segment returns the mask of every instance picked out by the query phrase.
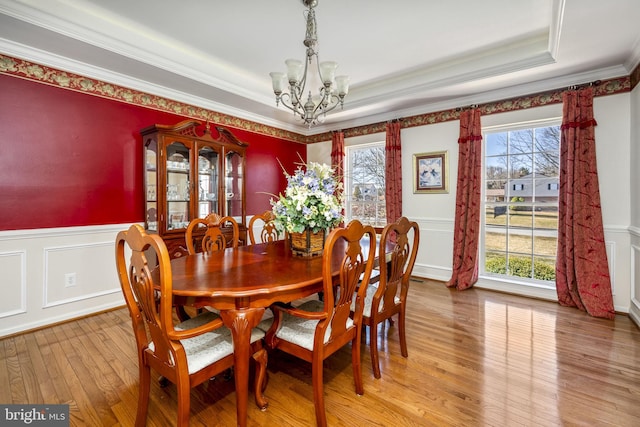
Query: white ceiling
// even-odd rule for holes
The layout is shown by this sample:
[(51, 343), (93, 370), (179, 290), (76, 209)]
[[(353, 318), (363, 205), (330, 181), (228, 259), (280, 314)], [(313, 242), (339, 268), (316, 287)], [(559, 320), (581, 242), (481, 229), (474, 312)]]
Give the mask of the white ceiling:
[(291, 111), (276, 107), (268, 72), (285, 70), (285, 58), (304, 59), (305, 9), (301, 0), (41, 0), (0, 0), (0, 52), (24, 59), (306, 135), (534, 93), (579, 83), (628, 75), (640, 61), (640, 0), (405, 0), (387, 1), (357, 0), (319, 0), (316, 10), (320, 59), (339, 62), (338, 74), (349, 74), (352, 86), (343, 110), (334, 110), (322, 125), (308, 129), (295, 120)]

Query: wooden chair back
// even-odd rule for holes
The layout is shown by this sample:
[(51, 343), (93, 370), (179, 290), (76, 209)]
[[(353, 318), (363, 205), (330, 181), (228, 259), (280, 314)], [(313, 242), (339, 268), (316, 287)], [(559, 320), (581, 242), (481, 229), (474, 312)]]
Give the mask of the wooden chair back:
[[(189, 344), (189, 348), (185, 349), (184, 342), (192, 342), (189, 338), (199, 337), (211, 346), (222, 345), (232, 348), (231, 335), (219, 317), (205, 314), (178, 324), (174, 324), (173, 311), (172, 276), (169, 254), (164, 242), (158, 235), (146, 233), (140, 225), (134, 224), (128, 230), (119, 232), (116, 238), (116, 265), (120, 283), (131, 318), (136, 341), (140, 376), (139, 398), (136, 425), (144, 425), (146, 421), (150, 387), (150, 367), (167, 380), (176, 385), (178, 398), (178, 426), (188, 426), (190, 406), (190, 389), (233, 366), (233, 352), (223, 352), (213, 356), (210, 348), (206, 349), (208, 353)], [(262, 393), (265, 383), (266, 356), (259, 339), (251, 345), (255, 360), (261, 359), (260, 373), (256, 378), (256, 403), (262, 407), (267, 407)], [(195, 360), (199, 368), (191, 368), (188, 360)]]
[[(280, 240), (280, 235), (275, 225), (275, 216), (271, 210), (268, 210), (260, 214), (254, 215), (249, 222), (249, 238), (252, 245), (258, 243), (268, 243)], [(260, 225), (260, 221), (262, 225), (259, 236), (255, 236), (255, 227)]]
[(380, 262), (380, 282), (375, 298), (382, 302), (382, 312), (388, 307), (396, 306), (396, 297), (399, 296), (401, 301), (406, 302), (409, 287), (410, 279), (415, 262), (419, 245), (420, 234), (418, 224), (402, 216), (397, 222), (389, 224), (384, 228), (380, 240), (380, 251), (384, 251), (391, 243), (393, 247), (389, 262)]
[(370, 343), (372, 363), (375, 377), (380, 379), (380, 373), (377, 349), (377, 325), (397, 314), (399, 322), (398, 328), (400, 337), (401, 352), (404, 357), (408, 357), (405, 328), (406, 303), (412, 271), (414, 266), (419, 245), (420, 236), (418, 224), (402, 216), (397, 222), (389, 224), (383, 229), (379, 244), (379, 252), (383, 253), (393, 247), (387, 262), (380, 262), (379, 284), (368, 288), (368, 300), (367, 306), (370, 312), (363, 315), (363, 323), (370, 327), (371, 338)]
[[(318, 326), (317, 335), (321, 336), (325, 333), (329, 333), (329, 343), (335, 340), (339, 341), (339, 337), (347, 332), (350, 324), (360, 324), (362, 313), (362, 301), (367, 287), (359, 286), (362, 277), (362, 283), (368, 283), (372, 272), (375, 259), (375, 244), (376, 240), (374, 227), (364, 225), (357, 220), (353, 220), (344, 228), (335, 228), (328, 236), (323, 255), (323, 295), (324, 309), (327, 314), (326, 322), (321, 322)], [(341, 258), (337, 280), (331, 273), (335, 270), (334, 255), (336, 251), (340, 251)], [(351, 313), (350, 309), (353, 297), (357, 298), (356, 305), (357, 309), (352, 321), (348, 320)], [(373, 244), (365, 253), (362, 243), (365, 238)]]
[[(200, 252), (213, 253), (229, 247), (237, 248), (239, 244), (239, 227), (236, 220), (233, 217), (227, 216), (222, 217), (216, 214), (211, 214), (204, 218), (194, 218), (188, 225), (185, 233), (185, 237), (188, 253), (193, 254)], [(229, 240), (225, 234), (223, 227), (229, 227), (231, 230), (231, 236)]]

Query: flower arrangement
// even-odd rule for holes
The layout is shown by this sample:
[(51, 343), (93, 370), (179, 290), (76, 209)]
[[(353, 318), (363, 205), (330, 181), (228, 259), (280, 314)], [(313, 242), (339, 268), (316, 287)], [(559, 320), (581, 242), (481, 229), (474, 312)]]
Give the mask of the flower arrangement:
[[(290, 233), (301, 233), (308, 229), (314, 233), (335, 227), (343, 221), (342, 210), (342, 183), (336, 181), (333, 170), (327, 165), (314, 162), (300, 165), (292, 176), (284, 171), (288, 183), (284, 193), (280, 193), (278, 200), (271, 199), (272, 210), (275, 216), (275, 224), (279, 231), (285, 230)], [(306, 165), (306, 170), (302, 168)]]

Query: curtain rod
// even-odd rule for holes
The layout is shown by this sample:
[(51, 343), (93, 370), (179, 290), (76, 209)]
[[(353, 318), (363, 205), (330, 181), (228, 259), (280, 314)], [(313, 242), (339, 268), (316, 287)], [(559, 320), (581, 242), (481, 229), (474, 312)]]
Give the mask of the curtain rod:
[(601, 82), (601, 80), (597, 80), (587, 83), (580, 84), (568, 86), (566, 89), (567, 90), (576, 90), (588, 87), (595, 86), (599, 85)]
[[(587, 83), (572, 85), (560, 90), (576, 90), (588, 87), (596, 86), (600, 84), (602, 80), (595, 80)], [(460, 107), (456, 107), (454, 111), (459, 112), (471, 109), (478, 108), (480, 104), (471, 104), (471, 105)]]
[(478, 108), (479, 106), (479, 104), (473, 104), (466, 106), (462, 107), (458, 107), (454, 110), (457, 112), (458, 112), (471, 109)]

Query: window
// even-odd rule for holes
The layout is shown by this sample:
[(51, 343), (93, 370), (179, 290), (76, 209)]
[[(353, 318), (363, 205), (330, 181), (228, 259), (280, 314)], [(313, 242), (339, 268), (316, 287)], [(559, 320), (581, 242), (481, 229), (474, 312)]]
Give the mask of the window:
[(558, 121), (543, 124), (484, 129), (485, 152), (484, 161), (484, 190), (483, 201), (484, 207), (481, 260), (483, 274), (506, 277), (512, 280), (516, 277), (521, 278), (524, 283), (536, 283), (554, 286), (558, 219), (559, 159), (560, 129)]
[(384, 141), (379, 143), (367, 144), (346, 147), (345, 182), (344, 197), (346, 221), (357, 219), (364, 223), (373, 225), (375, 227), (383, 227), (386, 223), (385, 186), (385, 152)]

